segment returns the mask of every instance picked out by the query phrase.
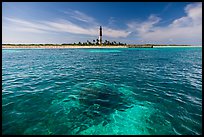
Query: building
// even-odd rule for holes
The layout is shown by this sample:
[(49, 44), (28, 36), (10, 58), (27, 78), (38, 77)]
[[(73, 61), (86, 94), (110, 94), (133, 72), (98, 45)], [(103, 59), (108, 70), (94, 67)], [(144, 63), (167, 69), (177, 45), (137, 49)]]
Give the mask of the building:
[(102, 45), (102, 27), (100, 25), (99, 34), (99, 45)]

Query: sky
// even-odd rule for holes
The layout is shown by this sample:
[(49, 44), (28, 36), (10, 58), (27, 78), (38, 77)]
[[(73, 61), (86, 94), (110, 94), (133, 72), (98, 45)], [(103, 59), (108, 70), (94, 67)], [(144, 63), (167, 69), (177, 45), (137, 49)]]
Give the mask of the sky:
[(46, 43), (51, 43), (56, 44), (86, 42), (87, 40), (92, 41), (97, 39), (99, 34), (99, 27), (102, 26), (103, 30), (103, 41), (105, 40), (121, 42), (129, 44), (179, 44), (202, 45), (202, 2), (2, 2), (2, 44), (16, 44), (39, 43), (45, 44)]

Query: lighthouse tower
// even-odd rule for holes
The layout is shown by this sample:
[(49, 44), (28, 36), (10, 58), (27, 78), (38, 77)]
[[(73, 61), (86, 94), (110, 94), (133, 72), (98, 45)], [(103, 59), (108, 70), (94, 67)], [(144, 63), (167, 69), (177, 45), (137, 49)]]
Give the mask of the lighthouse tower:
[(100, 29), (98, 30), (100, 30), (99, 35), (99, 45), (102, 45), (102, 27), (100, 25)]

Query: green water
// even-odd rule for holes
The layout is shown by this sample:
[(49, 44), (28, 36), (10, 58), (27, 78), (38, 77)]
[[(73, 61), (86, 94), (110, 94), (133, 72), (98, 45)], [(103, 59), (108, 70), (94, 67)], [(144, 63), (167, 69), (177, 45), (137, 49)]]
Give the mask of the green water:
[(128, 49), (2, 49), (2, 134), (28, 134), (46, 135), (50, 134), (57, 135), (159, 135), (198, 135), (202, 134), (202, 48), (152, 48)]

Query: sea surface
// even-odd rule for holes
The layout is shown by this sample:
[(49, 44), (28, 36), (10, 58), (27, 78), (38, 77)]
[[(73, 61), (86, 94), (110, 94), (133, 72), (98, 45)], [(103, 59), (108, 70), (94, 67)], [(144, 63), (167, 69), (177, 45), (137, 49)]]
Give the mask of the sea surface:
[(50, 134), (57, 135), (202, 135), (202, 47), (194, 48), (141, 48), (131, 49), (127, 48), (121, 49), (2, 49), (2, 134), (29, 134), (44, 135)]

